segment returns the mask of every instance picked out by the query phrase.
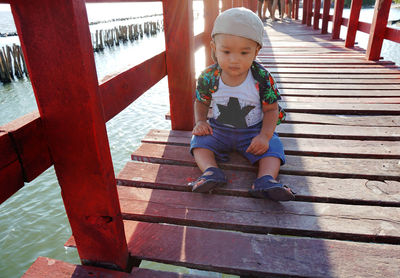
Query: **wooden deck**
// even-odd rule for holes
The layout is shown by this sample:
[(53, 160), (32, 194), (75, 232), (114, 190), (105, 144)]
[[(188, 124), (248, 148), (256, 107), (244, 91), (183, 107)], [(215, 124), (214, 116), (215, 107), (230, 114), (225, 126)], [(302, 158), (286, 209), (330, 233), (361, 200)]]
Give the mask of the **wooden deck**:
[[(192, 193), (187, 183), (201, 175), (189, 151), (190, 132), (165, 130), (151, 130), (118, 176), (118, 189), (130, 254), (135, 258), (243, 276), (302, 277), (399, 277), (400, 270), (400, 71), (394, 63), (387, 61), (373, 62), (364, 60), (365, 52), (361, 48), (345, 49), (343, 41), (331, 41), (331, 35), (326, 35), (293, 21), (292, 23), (267, 23), (265, 44), (258, 58), (272, 73), (278, 82), (283, 98), (282, 105), (288, 113), (286, 121), (277, 128), (286, 150), (287, 164), (281, 168), (280, 181), (291, 186), (297, 194), (296, 201), (280, 203), (250, 197), (247, 192), (255, 176), (255, 168), (238, 155), (232, 154), (230, 162), (221, 164), (229, 179), (228, 185), (209, 194)], [(67, 245), (74, 245), (72, 238)]]

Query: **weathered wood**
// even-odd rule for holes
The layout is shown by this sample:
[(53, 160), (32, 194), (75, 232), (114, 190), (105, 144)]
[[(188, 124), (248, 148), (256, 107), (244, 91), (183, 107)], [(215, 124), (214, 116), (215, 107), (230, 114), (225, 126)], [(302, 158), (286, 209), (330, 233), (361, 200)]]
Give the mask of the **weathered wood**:
[[(400, 181), (398, 160), (394, 159), (367, 159), (345, 158), (323, 157), (313, 157), (286, 155), (286, 164), (281, 167), (280, 173), (285, 174), (303, 175), (344, 178), (362, 178), (382, 180), (386, 179)], [(195, 166), (195, 162), (192, 156), (189, 152), (189, 148), (185, 146), (150, 144), (142, 144), (132, 155), (132, 160), (153, 163), (160, 163), (180, 165)], [(231, 158), (229, 162), (220, 163), (221, 167), (227, 169), (247, 170), (256, 171), (256, 166), (250, 165), (243, 157), (236, 153), (231, 153)]]
[(379, 93), (379, 96), (384, 98), (387, 97), (400, 97), (400, 90), (376, 90), (370, 89), (372, 90), (356, 89), (351, 90), (335, 89), (331, 90), (323, 89), (315, 89), (309, 88), (311, 89), (280, 88), (280, 92), (282, 96), (302, 96), (325, 97), (342, 97), (340, 98), (357, 97), (361, 98), (370, 97), (376, 97)]
[(263, 199), (259, 199), (229, 196), (224, 196), (211, 194), (205, 198), (204, 194), (195, 194), (188, 192), (179, 192), (167, 190), (160, 190), (120, 186), (118, 190), (120, 198), (121, 208), (124, 219), (160, 223), (166, 223), (189, 226), (194, 226), (213, 229), (220, 229), (238, 231), (250, 233), (308, 236), (359, 241), (373, 241), (391, 243), (400, 243), (400, 208), (352, 205), (350, 210), (348, 205), (296, 202), (278, 203)]
[(286, 64), (322, 64), (326, 66), (330, 64), (343, 65), (341, 64), (354, 65), (352, 66), (359, 65), (370, 65), (375, 63), (379, 65), (392, 65), (395, 63), (388, 61), (369, 61), (361, 59), (339, 59), (331, 60), (328, 62), (324, 59), (303, 59), (297, 58), (299, 59), (294, 59), (276, 58), (273, 59), (265, 58), (260, 57), (261, 62), (267, 64), (271, 65), (272, 64), (281, 64), (279, 65)]
[[(362, 277), (374, 277), (377, 273), (386, 277), (395, 277), (400, 270), (400, 246), (384, 244), (380, 245), (364, 243), (292, 237), (285, 237), (270, 235), (255, 235), (202, 229), (198, 228), (127, 221), (125, 227), (128, 235), (140, 240), (133, 240), (128, 243), (131, 254), (136, 258), (152, 260), (192, 267), (240, 275), (254, 275), (264, 277), (270, 275), (279, 275), (313, 277), (351, 277), (355, 272)], [(228, 243), (231, 248), (226, 248)]]
[(351, 126), (361, 126), (384, 127), (400, 127), (400, 116), (368, 116), (338, 115), (324, 115), (318, 114), (296, 113), (292, 112), (287, 114), (285, 119), (285, 123), (293, 123), (326, 124), (338, 125)]
[(37, 112), (33, 112), (17, 119), (1, 127), (5, 131), (8, 133), (12, 141), (12, 146), (1, 146), (0, 150), (6, 153), (12, 150), (16, 152), (19, 161), (21, 165), (25, 182), (29, 182), (33, 180), (53, 164), (43, 132), (43, 126), (40, 118)]
[[(394, 181), (379, 181), (363, 179), (344, 179), (320, 177), (289, 175), (279, 174), (279, 180), (284, 184), (289, 185), (296, 194), (296, 200), (301, 201), (312, 201), (351, 204), (379, 205), (400, 207), (400, 182)], [(118, 185), (182, 191), (191, 191), (191, 187), (187, 184), (201, 175), (201, 173), (197, 166), (182, 166), (163, 164), (143, 163), (132, 161), (127, 163), (118, 175), (117, 179)], [(229, 180), (227, 185), (213, 190), (213, 194), (219, 194), (235, 196), (249, 197), (248, 191), (252, 182), (256, 177), (256, 173), (249, 171), (242, 171), (225, 169), (224, 172)]]
[[(281, 140), (284, 146), (285, 154), (296, 155), (319, 156), (352, 157), (355, 158), (400, 158), (400, 148), (398, 142), (389, 141), (372, 141), (350, 140), (325, 139), (303, 138), (288, 138), (282, 137)], [(176, 133), (163, 130), (151, 130), (141, 142), (148, 143), (167, 144), (189, 146), (190, 140), (192, 136), (191, 132), (182, 132)]]
[[(120, 269), (127, 269), (129, 256), (122, 224), (114, 174), (101, 102), (99, 96), (98, 83), (85, 4), (81, 1), (42, 0), (28, 3), (22, 0), (17, 0), (10, 3), (19, 36), (28, 66), (44, 129), (44, 135), (53, 160), (64, 203), (73, 233), (77, 240), (79, 256), (85, 264), (102, 264)], [(65, 38), (68, 38), (69, 48), (64, 47)], [(79, 191), (75, 190), (79, 184)], [(63, 49), (61, 56), (59, 50)], [(42, 57), (46, 57), (45, 63)]]
[(104, 277), (127, 278), (154, 278), (158, 277), (163, 278), (191, 278), (202, 277), (204, 276), (191, 275), (146, 269), (138, 268), (133, 268), (130, 273), (120, 272), (97, 267), (76, 265), (53, 259), (44, 257), (38, 257), (36, 260), (24, 274), (22, 277), (25, 278), (50, 277), (64, 278), (81, 277)]
[(286, 96), (282, 95), (282, 101), (287, 102), (294, 102), (298, 103), (302, 102), (309, 103), (351, 103), (355, 104), (359, 103), (364, 104), (400, 104), (400, 97), (387, 97), (373, 98), (347, 97), (340, 99), (336, 97), (320, 97), (298, 96)]
[[(245, 276), (250, 275), (258, 277), (274, 276), (323, 277), (351, 277), (355, 272), (362, 277), (374, 277), (378, 274), (387, 277), (394, 277), (400, 270), (400, 247), (396, 245), (363, 243), (356, 242), (271, 235), (261, 235), (213, 230), (192, 227), (130, 221), (125, 221), (126, 237), (131, 239), (128, 244), (131, 255), (136, 258), (225, 273)], [(72, 238), (67, 242), (67, 246), (74, 246), (74, 239)], [(226, 243), (230, 244), (230, 248), (226, 248)]]
[(331, 2), (330, 0), (324, 0), (323, 9), (322, 21), (321, 34), (327, 34), (327, 31), (329, 19), (330, 6)]
[[(296, 200), (328, 202), (359, 204), (377, 204), (384, 205), (399, 206), (399, 182), (393, 181), (388, 181), (382, 182), (370, 180), (352, 179), (340, 179), (319, 177), (287, 175), (282, 174), (278, 177), (284, 184), (288, 184), (296, 193)], [(152, 164), (133, 162), (129, 162), (121, 172), (118, 177), (119, 184), (131, 186), (186, 191), (190, 191), (191, 187), (188, 186), (188, 182), (195, 180), (201, 173), (197, 167), (192, 167), (158, 164)], [(214, 190), (213, 193), (248, 197), (248, 190), (256, 175), (252, 172), (232, 170), (224, 170), (228, 178), (228, 185)]]
[[(347, 103), (305, 103), (285, 102), (281, 102), (280, 105), (284, 108), (286, 112), (301, 112), (308, 113), (331, 114), (336, 114), (373, 115), (400, 115), (399, 104), (379, 104)], [(303, 84), (296, 84), (303, 88), (304, 88), (308, 85), (300, 86)], [(294, 84), (292, 87), (295, 88)]]

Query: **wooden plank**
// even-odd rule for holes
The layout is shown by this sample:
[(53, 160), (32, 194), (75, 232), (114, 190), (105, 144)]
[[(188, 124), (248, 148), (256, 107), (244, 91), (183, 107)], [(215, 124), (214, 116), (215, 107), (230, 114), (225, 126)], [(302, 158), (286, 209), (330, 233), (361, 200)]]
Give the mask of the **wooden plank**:
[(307, 236), (356, 241), (381, 242), (396, 244), (400, 243), (400, 208), (371, 206), (294, 202), (277, 203), (270, 200), (218, 195), (213, 194), (207, 195), (195, 193), (119, 186), (118, 190), (120, 198), (121, 209), (124, 219), (129, 220), (202, 227), (212, 229), (218, 229), (238, 231), (249, 233), (272, 234)]
[(320, 124), (342, 125), (349, 126), (364, 126), (387, 127), (400, 127), (400, 116), (370, 116), (336, 115), (309, 114), (307, 113), (296, 113), (292, 112), (287, 114), (285, 119), (285, 123), (297, 123)]
[[(288, 175), (280, 174), (279, 179), (282, 183), (290, 186), (296, 193), (296, 201), (326, 202), (348, 204), (380, 205), (383, 206), (400, 206), (400, 182), (394, 181), (379, 181), (364, 179), (344, 179), (320, 177)], [(145, 163), (130, 161), (124, 167), (118, 175), (117, 180), (119, 185), (171, 190), (182, 191), (191, 191), (191, 187), (187, 184), (201, 175), (201, 171), (195, 166), (188, 166)], [(249, 197), (248, 191), (252, 181), (257, 177), (255, 172), (247, 171), (229, 170), (225, 169), (224, 172), (227, 176), (228, 182), (226, 186), (215, 189), (212, 194), (219, 194), (236, 196)]]
[(36, 260), (24, 274), (22, 277), (25, 278), (50, 277), (64, 278), (79, 277), (103, 277), (134, 278), (150, 278), (155, 277), (176, 278), (187, 277), (187, 278), (204, 277), (202, 276), (192, 275), (162, 271), (138, 268), (133, 268), (130, 273), (116, 271), (98, 267), (77, 265), (45, 257), (38, 257)]
[[(308, 103), (286, 102), (280, 102), (281, 107), (287, 112), (301, 112), (308, 113), (331, 114), (343, 114), (366, 115), (400, 115), (399, 104), (374, 104), (352, 103)], [(295, 87), (295, 85), (292, 86)]]
[[(288, 175), (280, 174), (279, 179), (282, 183), (290, 186), (296, 194), (296, 201), (321, 202), (325, 202), (347, 204), (356, 204), (390, 206), (400, 206), (400, 182), (392, 181), (385, 181), (385, 182), (363, 179), (343, 179), (319, 177)], [(195, 180), (201, 175), (201, 171), (196, 166), (180, 166), (174, 165), (145, 163), (130, 161), (125, 166), (118, 175), (117, 180), (119, 185), (171, 190), (182, 191), (192, 191), (188, 183)], [(256, 173), (247, 171), (229, 170), (224, 170), (229, 182), (226, 186), (215, 189), (212, 194), (218, 194), (235, 196), (250, 197), (248, 193), (251, 183), (256, 177)]]
[(7, 131), (13, 143), (12, 150), (16, 152), (22, 168), (25, 183), (33, 180), (46, 170), (53, 164), (47, 143), (45, 138), (41, 119), (37, 111), (25, 115), (9, 123), (2, 127)]
[[(280, 83), (278, 86), (283, 89), (309, 89), (313, 90), (316, 89), (335, 90), (339, 90), (337, 89), (350, 91), (351, 90), (369, 90), (371, 86), (372, 85), (354, 84), (317, 84), (291, 83)], [(384, 84), (380, 84), (377, 88), (384, 90), (397, 90), (399, 89), (399, 85)]]
[(267, 64), (313, 64), (311, 65), (319, 64), (323, 64), (326, 66), (332, 64), (341, 65), (343, 64), (355, 66), (356, 65), (371, 65), (375, 64), (382, 65), (393, 65), (394, 63), (390, 61), (369, 61), (361, 59), (339, 59), (331, 60), (328, 62), (324, 59), (293, 59), (275, 58), (271, 59), (265, 58), (260, 57), (261, 62)]
[(400, 104), (400, 97), (381, 97), (370, 98), (366, 97), (364, 98), (354, 97), (355, 98), (349, 97), (344, 98), (330, 97), (319, 97), (297, 96), (288, 96), (282, 95), (282, 101), (287, 102), (294, 102), (298, 103), (302, 102), (309, 103), (353, 103), (358, 104), (356, 103), (363, 104)]
[(274, 73), (273, 75), (275, 79), (282, 80), (295, 78), (299, 78), (301, 77), (307, 79), (330, 79), (359, 80), (363, 80), (367, 79), (367, 80), (375, 78), (381, 82), (385, 80), (390, 81), (389, 79), (400, 79), (400, 74), (387, 74), (385, 73), (381, 74), (377, 73), (371, 74), (365, 73), (361, 74), (343, 73), (320, 73), (314, 72), (316, 73)]
[(313, 138), (311, 137), (318, 138), (355, 139), (364, 140), (390, 140), (399, 141), (400, 131), (398, 127), (377, 127), (367, 126), (359, 127), (355, 128), (351, 126), (325, 125), (311, 124), (291, 124), (281, 123), (276, 129), (280, 136), (300, 137)]
[(306, 89), (284, 88), (280, 88), (280, 92), (282, 96), (300, 96), (331, 97), (371, 97), (375, 97), (378, 95), (381, 97), (400, 97), (400, 90), (363, 90), (359, 89), (347, 90), (333, 89), (335, 90), (319, 89), (312, 89), (314, 88)]
[(180, 265), (188, 267), (240, 275), (252, 275), (264, 277), (268, 275), (275, 275), (309, 277), (352, 277), (355, 273), (362, 277), (394, 277), (400, 272), (400, 247), (395, 245), (383, 244), (357, 243), (353, 242), (293, 237), (284, 237), (273, 235), (256, 235), (203, 229), (191, 227), (129, 221), (125, 221), (126, 237), (131, 239), (128, 244), (131, 255), (136, 258)]
[[(125, 221), (126, 237), (130, 239), (128, 244), (131, 254), (134, 258), (154, 261), (201, 269), (221, 272), (238, 275), (254, 275), (258, 277), (280, 277), (284, 276), (299, 277), (351, 277), (356, 273), (362, 277), (394, 277), (400, 270), (400, 249), (399, 245), (364, 243), (357, 242), (282, 236), (276, 235), (261, 235), (213, 230), (192, 227), (130, 221)], [(72, 236), (65, 245), (74, 247), (74, 240)], [(228, 243), (231, 248), (225, 248)]]
[[(280, 173), (284, 174), (317, 176), (343, 178), (363, 178), (381, 180), (400, 180), (398, 159), (367, 159), (345, 158), (321, 157), (313, 157), (286, 155), (286, 164), (281, 167)], [(195, 162), (192, 156), (189, 152), (189, 148), (184, 146), (153, 144), (142, 144), (132, 155), (132, 160), (153, 163), (160, 163), (192, 166), (196, 166)], [(221, 168), (228, 169), (256, 171), (256, 167), (248, 163), (243, 157), (236, 153), (231, 153), (231, 158), (229, 162), (220, 163)]]
[[(277, 76), (275, 79), (277, 83), (290, 83), (317, 84), (326, 84), (329, 86), (336, 84), (351, 85), (356, 85), (360, 84), (365, 85), (375, 85), (379, 88), (380, 86), (385, 85), (400, 84), (400, 79), (381, 79), (377, 78), (369, 79), (356, 79), (344, 78), (340, 79), (336, 78), (308, 78), (303, 76), (299, 77), (281, 77)], [(400, 85), (396, 85), (398, 90), (399, 86)]]
[[(400, 147), (398, 142), (390, 141), (375, 141), (347, 140), (329, 139), (303, 138), (291, 138), (281, 137), (281, 140), (284, 146), (285, 154), (296, 155), (319, 156), (350, 157), (357, 158), (400, 158)], [(146, 143), (167, 144), (189, 146), (192, 135), (191, 132), (181, 132), (177, 133), (173, 131), (163, 130), (150, 130), (148, 134), (143, 138), (142, 142)]]
[(378, 65), (374, 66), (359, 66), (356, 68), (352, 66), (351, 67), (341, 66), (336, 66), (332, 65), (333, 69), (329, 66), (325, 67), (318, 65), (319, 66), (305, 65), (302, 67), (295, 65), (290, 66), (282, 65), (270, 65), (264, 64), (268, 70), (272, 73), (297, 73), (301, 74), (304, 73), (339, 74), (395, 74), (399, 74), (400, 72), (397, 67), (391, 67), (387, 66), (383, 67)]

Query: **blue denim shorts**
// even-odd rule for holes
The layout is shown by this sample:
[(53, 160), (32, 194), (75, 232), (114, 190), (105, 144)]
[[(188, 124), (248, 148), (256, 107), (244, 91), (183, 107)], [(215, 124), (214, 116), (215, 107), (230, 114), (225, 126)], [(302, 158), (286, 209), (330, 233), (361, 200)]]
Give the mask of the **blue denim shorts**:
[(285, 164), (285, 157), (283, 145), (277, 134), (275, 132), (270, 140), (268, 151), (263, 154), (258, 156), (246, 152), (253, 138), (261, 132), (262, 123), (247, 128), (241, 129), (228, 127), (217, 123), (214, 119), (210, 119), (210, 124), (213, 130), (213, 134), (209, 135), (199, 136), (193, 135), (190, 146), (190, 151), (193, 155), (192, 149), (197, 148), (203, 148), (211, 150), (215, 155), (217, 161), (225, 162), (229, 160), (229, 152), (236, 151), (238, 152), (246, 158), (253, 164), (262, 158), (267, 157), (278, 157), (281, 161), (281, 165)]

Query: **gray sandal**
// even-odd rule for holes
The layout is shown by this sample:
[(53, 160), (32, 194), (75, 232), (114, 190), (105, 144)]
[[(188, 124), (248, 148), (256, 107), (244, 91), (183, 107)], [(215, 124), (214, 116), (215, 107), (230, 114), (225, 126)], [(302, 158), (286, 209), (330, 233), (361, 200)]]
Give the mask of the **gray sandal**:
[(193, 192), (204, 193), (212, 191), (215, 188), (223, 185), (227, 183), (227, 180), (225, 175), (221, 169), (216, 167), (208, 167), (204, 172), (198, 179), (193, 182), (189, 183), (190, 186), (192, 186), (192, 190)]

